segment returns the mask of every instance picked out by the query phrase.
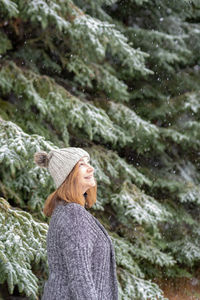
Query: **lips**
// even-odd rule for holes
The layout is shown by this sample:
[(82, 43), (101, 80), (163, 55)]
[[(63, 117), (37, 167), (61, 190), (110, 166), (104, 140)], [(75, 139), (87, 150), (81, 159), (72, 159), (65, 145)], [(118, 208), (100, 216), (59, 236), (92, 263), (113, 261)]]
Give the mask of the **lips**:
[(91, 179), (93, 176), (93, 175), (91, 175), (83, 178), (87, 179)]

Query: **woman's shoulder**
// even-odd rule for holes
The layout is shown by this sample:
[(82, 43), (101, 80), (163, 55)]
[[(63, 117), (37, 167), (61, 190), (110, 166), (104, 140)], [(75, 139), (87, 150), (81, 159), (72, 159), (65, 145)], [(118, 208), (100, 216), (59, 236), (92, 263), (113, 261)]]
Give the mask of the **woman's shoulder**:
[(61, 202), (60, 205), (59, 203), (55, 209), (55, 214), (69, 215), (71, 217), (78, 215), (84, 215), (88, 213), (85, 208), (81, 205), (77, 203), (73, 202), (67, 203)]
[(54, 210), (54, 211), (51, 218), (50, 223), (55, 223), (59, 226), (62, 227), (62, 226), (66, 227), (66, 226), (73, 229), (74, 227), (79, 226), (83, 227), (84, 225), (87, 226), (87, 224), (92, 222), (92, 218), (89, 212), (81, 205), (77, 203), (72, 202), (68, 203), (64, 203), (62, 202), (63, 203), (58, 204)]
[(96, 239), (97, 234), (97, 230), (96, 225), (90, 214), (84, 207), (77, 203), (73, 203), (69, 202), (71, 203), (57, 205), (51, 218), (50, 223), (49, 230), (58, 232), (62, 243), (72, 237), (75, 237), (81, 241), (84, 241), (85, 238), (89, 241)]

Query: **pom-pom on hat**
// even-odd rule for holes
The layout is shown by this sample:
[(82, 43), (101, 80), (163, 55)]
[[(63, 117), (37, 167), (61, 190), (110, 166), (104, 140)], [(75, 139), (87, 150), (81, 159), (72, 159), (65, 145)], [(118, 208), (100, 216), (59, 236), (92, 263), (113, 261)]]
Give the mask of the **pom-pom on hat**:
[(80, 148), (72, 147), (67, 147), (69, 148), (55, 149), (52, 150), (48, 153), (43, 151), (34, 153), (34, 160), (37, 165), (48, 169), (55, 183), (57, 189), (60, 185), (61, 185), (72, 170), (73, 168), (76, 164), (82, 157), (87, 156), (90, 160), (90, 155), (84, 150)]

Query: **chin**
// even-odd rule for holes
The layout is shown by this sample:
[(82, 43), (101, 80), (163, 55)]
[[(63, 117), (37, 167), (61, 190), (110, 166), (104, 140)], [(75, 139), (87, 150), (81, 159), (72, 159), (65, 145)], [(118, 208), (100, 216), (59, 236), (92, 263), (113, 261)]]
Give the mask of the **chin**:
[(82, 185), (86, 187), (84, 188), (87, 188), (87, 190), (95, 186), (96, 186), (96, 182), (94, 179), (86, 182), (84, 182), (86, 183)]
[(95, 186), (96, 184), (96, 182), (92, 182), (89, 186), (88, 189), (89, 189)]

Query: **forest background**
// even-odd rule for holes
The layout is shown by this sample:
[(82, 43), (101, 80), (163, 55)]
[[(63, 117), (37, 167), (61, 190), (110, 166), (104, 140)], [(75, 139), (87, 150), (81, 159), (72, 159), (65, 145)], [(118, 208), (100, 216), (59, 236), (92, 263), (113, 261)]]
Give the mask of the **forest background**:
[(199, 284), (198, 274), (200, 258), (200, 227), (199, 223), (200, 201), (200, 65), (200, 0), (169, 0), (131, 0), (127, 1), (103, 0), (14, 0), (0, 0), (0, 193), (0, 278), (2, 299), (8, 299), (9, 295), (22, 296), (32, 299), (40, 299), (44, 284), (48, 277), (48, 266), (46, 256), (46, 236), (49, 220), (42, 212), (44, 201), (55, 188), (47, 170), (38, 168), (34, 163), (33, 156), (36, 151), (72, 146), (85, 148), (90, 154), (98, 185), (98, 200), (90, 211), (102, 222), (111, 237), (115, 248), (120, 299), (164, 299), (163, 290), (156, 281), (180, 278), (190, 278), (194, 284)]

